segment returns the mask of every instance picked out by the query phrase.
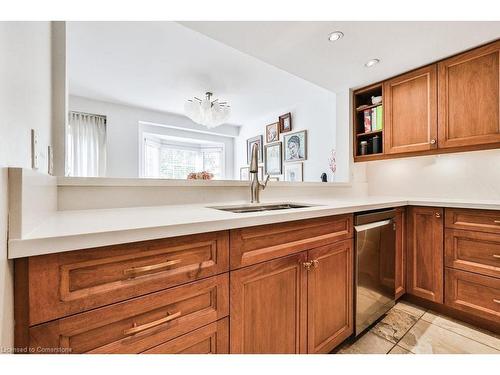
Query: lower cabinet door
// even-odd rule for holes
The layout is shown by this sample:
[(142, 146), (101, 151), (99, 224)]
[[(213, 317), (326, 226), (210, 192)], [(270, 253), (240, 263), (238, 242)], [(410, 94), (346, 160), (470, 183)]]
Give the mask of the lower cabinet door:
[(307, 252), (302, 252), (297, 254), (269, 261), (231, 272), (230, 281), (230, 353), (280, 353), (284, 354), (307, 353), (307, 332), (306, 320), (307, 312), (307, 271), (304, 264), (307, 260)]
[(308, 353), (328, 353), (353, 333), (353, 252), (352, 239), (310, 250), (308, 256), (311, 266), (308, 276)]
[(229, 319), (225, 318), (217, 322), (212, 323), (172, 340), (157, 346), (142, 353), (144, 354), (225, 354), (229, 353)]
[(427, 300), (439, 303), (443, 303), (444, 267), (444, 251), (443, 241), (444, 237), (443, 218), (443, 209), (430, 207), (410, 207), (408, 213), (407, 262), (407, 291), (408, 293)]
[(406, 226), (405, 208), (398, 208), (394, 220), (396, 227), (396, 236), (395, 259), (395, 295), (396, 299), (400, 298), (406, 291), (405, 287), (406, 285)]

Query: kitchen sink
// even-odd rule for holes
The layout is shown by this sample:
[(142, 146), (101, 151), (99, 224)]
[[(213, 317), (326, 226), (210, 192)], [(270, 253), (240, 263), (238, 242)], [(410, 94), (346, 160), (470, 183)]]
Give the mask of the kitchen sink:
[(224, 206), (208, 207), (215, 209), (228, 212), (239, 213), (261, 212), (268, 211), (281, 210), (313, 207), (316, 205), (293, 203), (280, 203), (276, 204), (248, 204), (236, 206)]

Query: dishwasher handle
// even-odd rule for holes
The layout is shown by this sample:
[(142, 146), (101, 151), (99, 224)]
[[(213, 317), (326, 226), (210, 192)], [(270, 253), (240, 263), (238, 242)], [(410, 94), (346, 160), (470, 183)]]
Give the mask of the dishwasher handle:
[(379, 221), (371, 223), (369, 223), (361, 225), (354, 226), (354, 228), (356, 232), (360, 232), (368, 230), (379, 227), (385, 226), (390, 224), (394, 221), (391, 219), (386, 219), (388, 220)]

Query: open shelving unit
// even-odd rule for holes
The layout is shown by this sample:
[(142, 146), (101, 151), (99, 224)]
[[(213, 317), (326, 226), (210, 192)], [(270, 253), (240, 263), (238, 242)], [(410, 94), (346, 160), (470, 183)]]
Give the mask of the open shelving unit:
[[(354, 145), (354, 157), (355, 161), (366, 161), (379, 158), (383, 153), (383, 138), (384, 128), (376, 130), (365, 131), (364, 116), (364, 111), (379, 107), (383, 107), (383, 87), (382, 82), (353, 92), (353, 125), (354, 135), (353, 139)], [(376, 136), (380, 137), (380, 147), (378, 153), (373, 153), (373, 138)], [(361, 155), (361, 141), (368, 141), (368, 153), (365, 155)], [(373, 96), (382, 96), (382, 102), (378, 104), (372, 104), (371, 97)]]

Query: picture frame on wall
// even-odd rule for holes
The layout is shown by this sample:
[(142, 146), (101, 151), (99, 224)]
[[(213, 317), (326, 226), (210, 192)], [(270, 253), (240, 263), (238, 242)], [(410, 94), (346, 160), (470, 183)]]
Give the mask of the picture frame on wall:
[(268, 175), (282, 175), (282, 142), (275, 142), (277, 143), (265, 144), (265, 150), (264, 154), (265, 158), (265, 173)]
[(284, 162), (289, 162), (302, 161), (307, 160), (307, 133), (306, 129), (301, 131), (287, 134), (283, 136), (284, 158)]
[(280, 133), (284, 133), (289, 132), (292, 130), (292, 124), (291, 113), (289, 113), (279, 116), (279, 129)]
[(253, 144), (257, 143), (259, 147), (258, 148), (259, 152), (258, 153), (258, 162), (262, 164), (263, 158), (263, 135), (259, 135), (254, 137), (247, 139), (247, 163), (250, 164), (251, 158), (251, 153), (253, 145)]
[(302, 182), (303, 180), (303, 162), (295, 162), (291, 163), (288, 163), (284, 165), (284, 180), (290, 182)]
[(266, 126), (266, 142), (269, 143), (275, 142), (279, 141), (279, 122), (271, 124), (270, 124)]

